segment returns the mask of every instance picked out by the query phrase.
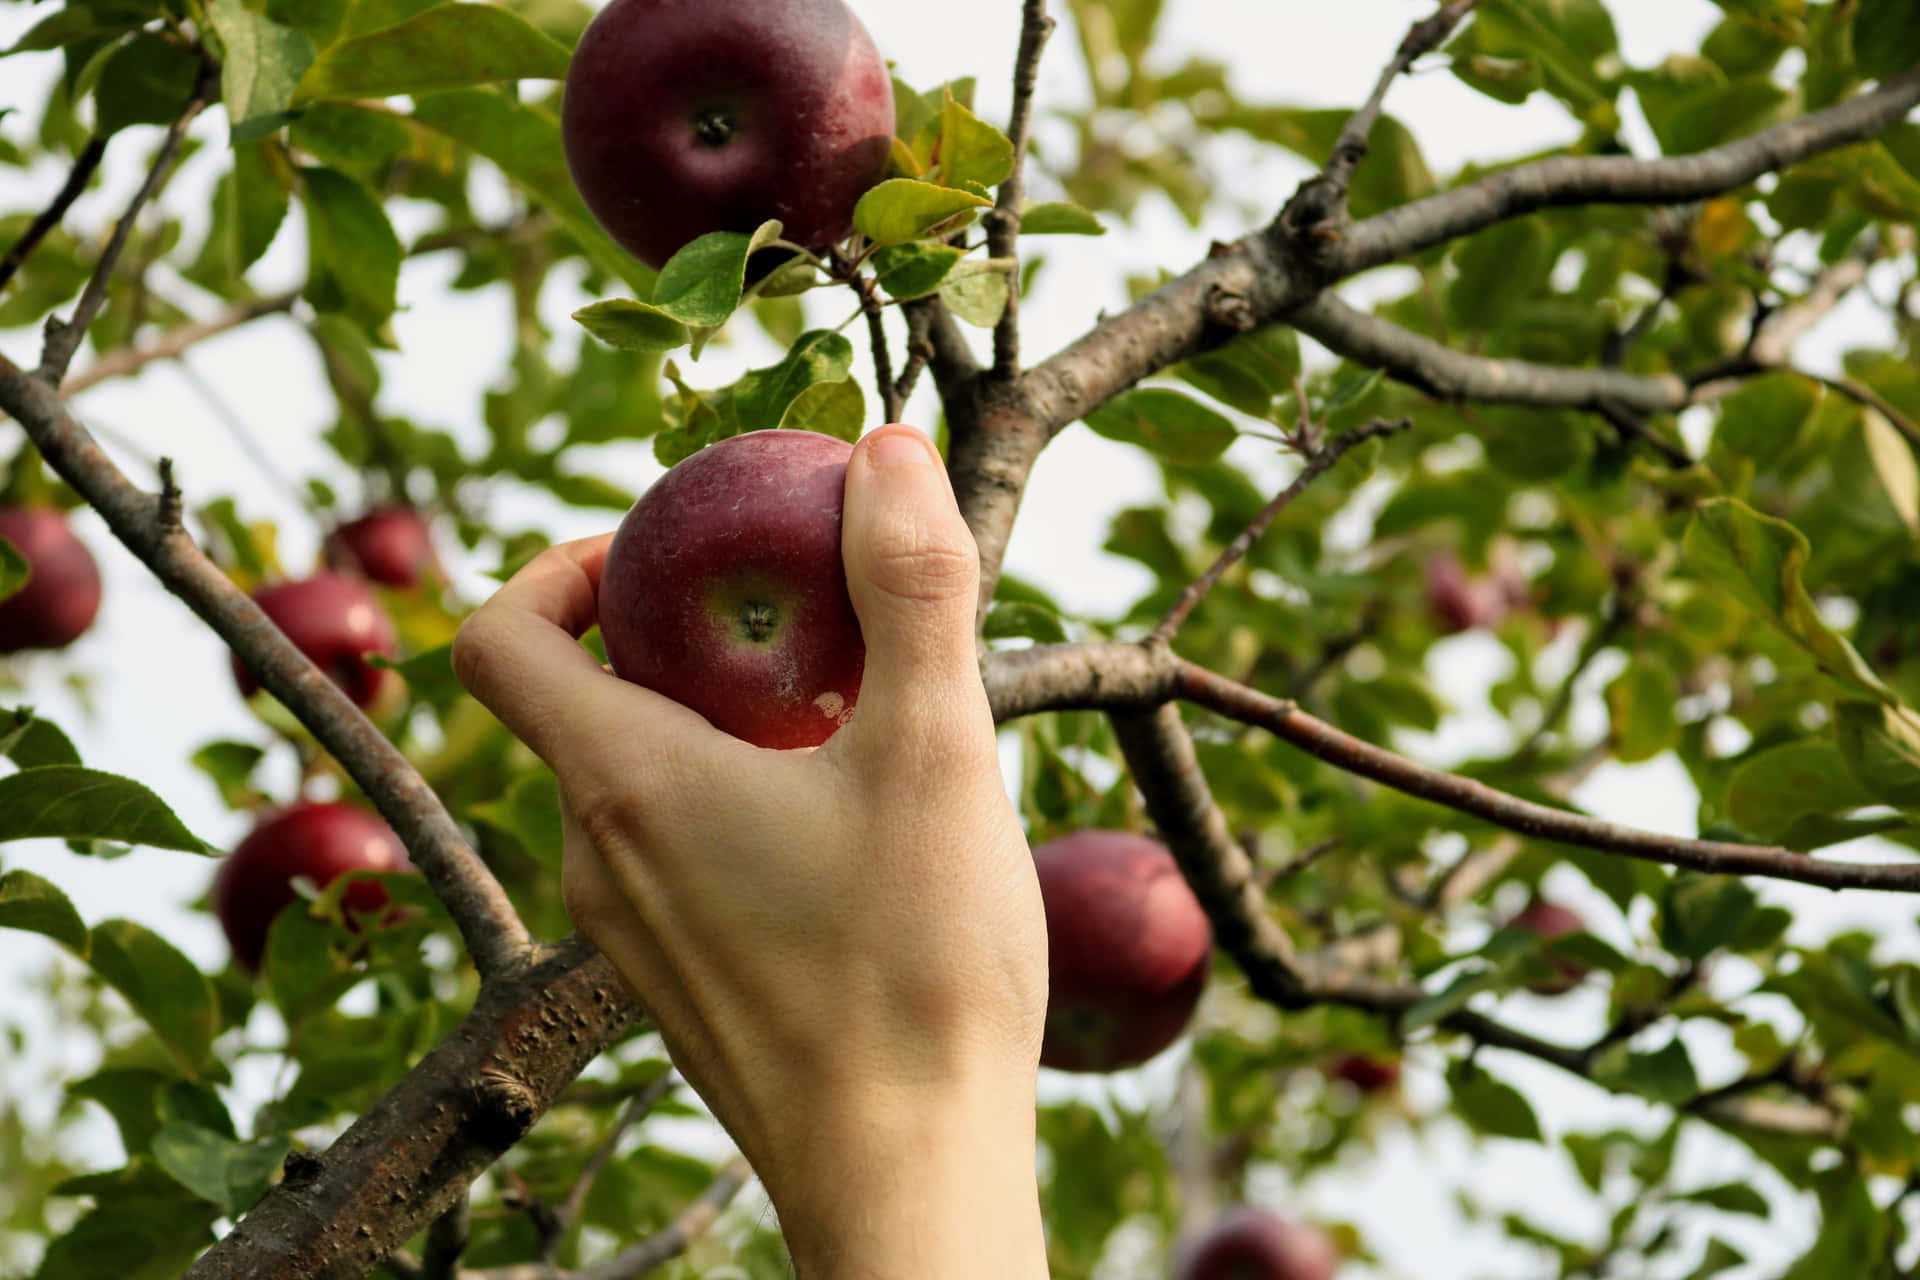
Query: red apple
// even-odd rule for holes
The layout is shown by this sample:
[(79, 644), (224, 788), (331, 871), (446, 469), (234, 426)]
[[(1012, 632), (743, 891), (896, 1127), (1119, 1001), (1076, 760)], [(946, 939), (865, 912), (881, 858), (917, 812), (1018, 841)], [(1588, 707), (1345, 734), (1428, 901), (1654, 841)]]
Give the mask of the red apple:
[(339, 525), (325, 540), (325, 555), (330, 566), (342, 572), (357, 574), (375, 583), (404, 590), (416, 588), (423, 579), (439, 577), (439, 570), (426, 517), (411, 506), (378, 506), (354, 520)]
[[(247, 969), (258, 971), (274, 917), (299, 896), (292, 881), (303, 876), (321, 890), (339, 876), (354, 871), (395, 872), (413, 869), (398, 837), (379, 816), (349, 804), (301, 802), (266, 818), (223, 861), (213, 885), (212, 903), (238, 962)], [(342, 901), (347, 914), (378, 912), (389, 904), (388, 893), (377, 881), (350, 884)]]
[(571, 58), (562, 108), (562, 135), (569, 171), (587, 207), (613, 238), (656, 269), (689, 241), (713, 231), (750, 232), (770, 218), (782, 221), (784, 238), (818, 251), (851, 233), (854, 204), (888, 169), (894, 125), (891, 78), (867, 31), (841, 0), (613, 0), (590, 22)]
[(1441, 552), (1428, 558), (1424, 572), (1424, 592), (1430, 613), (1441, 633), (1449, 635), (1475, 629), (1493, 629), (1503, 621), (1510, 607), (1509, 591), (1503, 584), (1484, 577), (1470, 576), (1461, 561), (1451, 553)]
[(798, 430), (770, 430), (730, 437), (679, 462), (650, 488), (623, 519), (607, 555), (598, 596), (598, 619), (609, 662), (615, 674), (664, 694), (705, 716), (714, 726), (756, 745), (777, 748), (811, 747), (828, 739), (853, 713), (864, 667), (865, 647), (848, 592), (841, 556), (842, 495), (851, 445), (831, 437)]
[(1339, 1254), (1329, 1237), (1316, 1226), (1285, 1220), (1245, 1204), (1228, 1210), (1200, 1237), (1181, 1250), (1175, 1273), (1182, 1280), (1333, 1280), (1340, 1264)]
[(101, 602), (102, 583), (96, 562), (84, 544), (71, 532), (65, 514), (50, 506), (0, 507), (0, 534), (22, 554), (29, 565), (29, 577), (20, 590), (0, 601), (0, 655), (31, 649), (60, 649), (70, 644), (91, 626)]
[(1123, 831), (1089, 830), (1051, 840), (1033, 852), (1048, 926), (1050, 990), (1041, 1064), (1067, 1071), (1106, 1072), (1143, 1063), (1171, 1045), (1186, 1028), (1208, 980), (1212, 939), (1210, 923), (1168, 850), (1156, 840)]
[[(332, 677), (358, 705), (366, 708), (382, 696), (397, 678), (392, 671), (375, 666), (367, 660), (369, 653), (392, 658), (398, 653), (394, 624), (372, 594), (358, 581), (327, 571), (304, 579), (273, 583), (255, 590), (253, 598), (271, 621), (313, 662)], [(242, 695), (250, 698), (259, 687), (256, 679), (235, 657), (232, 666)]]
[(1324, 1070), (1328, 1077), (1351, 1086), (1363, 1095), (1375, 1094), (1397, 1087), (1403, 1070), (1399, 1058), (1360, 1052), (1348, 1052), (1336, 1056), (1326, 1064)]
[[(1507, 927), (1533, 933), (1546, 942), (1571, 934), (1587, 931), (1583, 917), (1570, 908), (1543, 898), (1536, 898), (1507, 922)], [(1571, 959), (1556, 957), (1552, 961), (1556, 976), (1530, 984), (1529, 990), (1541, 995), (1560, 995), (1570, 990), (1584, 979), (1588, 971), (1586, 967)]]

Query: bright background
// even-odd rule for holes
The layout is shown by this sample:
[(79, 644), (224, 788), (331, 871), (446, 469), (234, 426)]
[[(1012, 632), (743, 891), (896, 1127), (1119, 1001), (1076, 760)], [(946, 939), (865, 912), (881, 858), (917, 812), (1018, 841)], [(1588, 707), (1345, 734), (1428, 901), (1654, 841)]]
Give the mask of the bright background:
[[(212, 738), (267, 739), (234, 690), (223, 647), (86, 513), (75, 524), (101, 561), (107, 588), (99, 624), (66, 654), (14, 665), (18, 696), (67, 729), (89, 765), (133, 776), (159, 792), (198, 835), (230, 845), (246, 831), (186, 758)], [(288, 567), (309, 563), (319, 537), (283, 482), (317, 475), (348, 496), (358, 481), (317, 443), (332, 404), (311, 346), (288, 320), (271, 317), (193, 349), (183, 370), (168, 363), (82, 393), (76, 412), (149, 456), (172, 455), (190, 504), (231, 493), (247, 518), (277, 521)], [(1459, 1216), (1456, 1192), (1571, 1233), (1601, 1235), (1612, 1207), (1590, 1197), (1554, 1148), (1475, 1138), (1447, 1120), (1412, 1131), (1387, 1125), (1370, 1154), (1297, 1187), (1255, 1174), (1251, 1192), (1268, 1207), (1356, 1223), (1381, 1260), (1343, 1273), (1445, 1280), (1543, 1276), (1547, 1259)], [(1431, 0), (1175, 0), (1163, 22), (1162, 56), (1169, 65), (1195, 53), (1229, 64), (1237, 90), (1251, 100), (1354, 107), (1410, 23), (1431, 11)], [(1165, 201), (1148, 199), (1132, 227), (1098, 239), (1058, 238), (1022, 317), (1027, 362), (1033, 364), (1127, 301), (1126, 276), (1183, 268), (1268, 219), (1308, 171), (1291, 155), (1230, 139), (1217, 143), (1218, 171), (1233, 177), (1202, 227), (1191, 229)], [(1062, 434), (1036, 467), (1006, 567), (1090, 616), (1116, 615), (1148, 584), (1144, 569), (1100, 552), (1112, 511), (1159, 497), (1156, 469), (1142, 455), (1075, 427)], [(504, 288), (453, 293), (444, 257), (407, 260), (400, 282), (399, 353), (383, 353), (386, 411), (449, 429), (478, 447), (480, 394), (507, 367), (511, 310)], [(141, 850), (111, 862), (78, 857), (53, 841), (8, 845), (3, 861), (55, 879), (89, 922), (120, 915), (157, 929), (207, 968), (227, 959), (217, 923), (191, 905), (207, 888), (212, 864), (177, 853)], [(974, 74), (982, 116), (1005, 121), (1019, 2), (974, 5), (965, 20), (904, 0), (854, 0), (899, 75), (919, 88)], [(1388, 109), (1411, 126), (1435, 174), (1564, 143), (1580, 131), (1544, 94), (1514, 109), (1474, 94), (1442, 69), (1424, 67), (1395, 86)], [(90, 1047), (60, 1042), (30, 979), (54, 961), (44, 938), (0, 931), (0, 1056), (15, 1032), (23, 1060), (0, 1063), (0, 1102), (43, 1124), (58, 1099), (53, 1082), (92, 1070)], [(1812, 1241), (1814, 1212), (1737, 1144), (1695, 1123), (1683, 1143), (1676, 1181), (1686, 1186), (1750, 1180), (1778, 1206), (1770, 1222), (1716, 1216), (1713, 1225), (1754, 1259), (1729, 1280), (1775, 1274)], [(1429, 674), (1455, 710), (1438, 734), (1394, 745), (1438, 765), (1502, 746), (1508, 731), (1483, 698), (1513, 659), (1489, 638), (1467, 634), (1432, 648)], [(1693, 834), (1696, 798), (1682, 768), (1668, 756), (1634, 767), (1606, 765), (1575, 796), (1597, 815), (1659, 831)], [(1502, 1052), (1489, 1059), (1532, 1099), (1549, 1133), (1663, 1123), (1659, 1109), (1610, 1097), (1553, 1069)], [(1762, 896), (1795, 909), (1797, 942), (1864, 926), (1909, 954), (1918, 936), (1910, 905), (1896, 896), (1839, 895), (1769, 882)], [(1696, 46), (1720, 14), (1708, 0), (1610, 0), (1626, 60), (1641, 67)], [(1605, 993), (1590, 988), (1559, 1000), (1508, 996), (1501, 1014), (1542, 1035), (1582, 1042), (1604, 1028)], [(118, 212), (158, 134), (148, 127), (115, 144), (105, 164), (107, 182), (79, 200), (67, 225), (99, 229)], [(1046, 113), (1082, 107), (1088, 94), (1064, 25), (1042, 70), (1036, 145), (1067, 147), (1072, 139)], [(31, 128), (58, 64), (39, 55), (0, 64), (0, 132), (20, 138)], [(211, 145), (174, 179), (164, 204), (198, 240), (226, 124), (214, 112), (194, 128)], [(603, 532), (613, 521), (506, 486), (488, 496), (502, 522), (538, 522), (559, 538)], [(1050, 1077), (1045, 1088), (1133, 1105), (1170, 1097), (1182, 1050), (1109, 1084)], [(1872, 309), (1844, 305), (1799, 350), (1807, 367), (1833, 370), (1840, 350), (1874, 336)], [(1581, 906), (1597, 933), (1628, 949), (1649, 921), (1624, 919), (1570, 870), (1551, 888)], [(695, 385), (720, 385), (773, 355), (765, 341), (746, 334), (687, 370)], [(300, 284), (306, 259), (299, 218), (291, 218), (252, 278), (264, 290)], [(1445, 1107), (1441, 1054), (1416, 1046), (1410, 1057), (1404, 1104), (1417, 1113)], [(599, 451), (606, 478), (638, 492), (660, 471), (644, 445)], [(47, 166), (5, 175), (7, 208), (42, 206), (66, 175)], [(1603, 660), (1583, 679), (1574, 730), (1593, 737), (1606, 722), (1598, 692), (1618, 669)], [(1709, 1087), (1735, 1070), (1723, 1042), (1703, 1029), (1686, 1038)], [(570, 336), (578, 278), (558, 271), (542, 300), (555, 332)], [(1291, 466), (1260, 441), (1242, 441), (1233, 455), (1262, 476), (1283, 479)], [(254, 465), (221, 423), (233, 414), (269, 452), (277, 477)], [(478, 600), (492, 583), (443, 539), (458, 589)], [(0, 48), (35, 22), (43, 11), (17, 2), (0, 9)], [(87, 1153), (107, 1168), (121, 1159), (112, 1125), (101, 1115)], [(19, 364), (38, 363), (37, 334), (0, 333), (0, 350)], [(1141, 1240), (1114, 1247), (1113, 1275), (1141, 1274)], [(849, 307), (837, 291), (829, 305), (810, 298), (812, 319), (837, 324)], [(1736, 961), (1715, 973), (1716, 990), (1741, 991), (1750, 977)], [(1341, 291), (1360, 304), (1383, 293), (1384, 272)], [(1640, 155), (1655, 153), (1649, 132), (1630, 111), (1626, 137)], [(936, 410), (924, 383), (906, 418), (929, 426)], [(153, 482), (138, 453), (112, 448), (137, 482)], [(1571, 634), (1546, 655), (1564, 673), (1579, 639)], [(243, 1116), (270, 1084), (242, 1074)], [(1833, 858), (1887, 856), (1865, 844), (1832, 850)], [(402, 206), (396, 216), (403, 240), (423, 230)], [(291, 785), (292, 761), (277, 757), (277, 785)], [(216, 390), (224, 409), (196, 390), (195, 380)], [(1059, 197), (1036, 176), (1033, 198)]]

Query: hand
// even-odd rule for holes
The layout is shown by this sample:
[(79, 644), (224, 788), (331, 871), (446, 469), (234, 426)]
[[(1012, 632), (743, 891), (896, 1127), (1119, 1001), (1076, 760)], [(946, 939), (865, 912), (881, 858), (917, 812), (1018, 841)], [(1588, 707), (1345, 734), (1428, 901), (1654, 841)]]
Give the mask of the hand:
[(868, 652), (856, 714), (821, 748), (765, 751), (716, 730), (690, 709), (608, 674), (576, 641), (591, 626), (609, 536), (561, 545), (536, 558), (466, 622), (453, 649), (461, 681), (553, 767), (561, 786), (565, 833), (564, 898), (575, 924), (603, 950), (657, 1022), (675, 1063), (740, 1145), (768, 1188), (803, 1276), (1045, 1275), (1034, 1171), (1034, 1083), (1047, 994), (1044, 918), (1028, 847), (1003, 785), (973, 638), (978, 556), (935, 451), (920, 433), (895, 425), (863, 439), (847, 467), (842, 553)]

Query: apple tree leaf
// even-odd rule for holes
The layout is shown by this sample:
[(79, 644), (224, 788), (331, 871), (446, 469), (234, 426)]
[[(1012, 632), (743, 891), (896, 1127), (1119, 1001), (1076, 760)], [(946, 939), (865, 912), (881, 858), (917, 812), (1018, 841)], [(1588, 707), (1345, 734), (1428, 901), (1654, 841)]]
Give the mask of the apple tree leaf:
[(997, 324), (1009, 300), (1010, 288), (1005, 270), (990, 263), (975, 264), (982, 269), (971, 271), (956, 270), (939, 290), (942, 301), (961, 319), (978, 327), (989, 328)]
[(754, 371), (735, 386), (734, 403), (740, 432), (780, 427), (790, 406), (807, 388), (821, 382), (840, 382), (850, 377), (854, 347), (845, 336), (826, 330), (816, 330), (803, 334), (780, 363), (770, 368)]
[(1483, 1068), (1468, 1060), (1460, 1059), (1449, 1064), (1447, 1076), (1455, 1104), (1464, 1120), (1474, 1129), (1484, 1134), (1535, 1142), (1542, 1141), (1543, 1134), (1530, 1103), (1518, 1090), (1494, 1077)]
[(1593, 1072), (1596, 1082), (1633, 1093), (1657, 1103), (1677, 1105), (1695, 1097), (1699, 1091), (1698, 1078), (1688, 1052), (1679, 1039), (1675, 1038), (1662, 1048), (1652, 1052), (1634, 1052), (1623, 1042), (1610, 1046), (1595, 1058)]
[(416, 97), (413, 115), (420, 123), (486, 157), (552, 214), (598, 270), (621, 280), (641, 295), (650, 290), (656, 274), (621, 249), (598, 225), (579, 198), (566, 166), (557, 119), (494, 88), (476, 88)]
[(564, 79), (570, 56), (566, 48), (506, 9), (482, 4), (446, 4), (431, 8), (405, 21), (332, 45), (308, 68), (298, 84), (297, 102), (382, 97), (457, 89), (484, 83), (528, 79)]
[(1196, 464), (1217, 458), (1238, 436), (1231, 422), (1222, 415), (1172, 388), (1146, 387), (1118, 395), (1085, 418), (1087, 425), (1102, 437), (1142, 448), (1165, 461)]
[(1920, 715), (1905, 706), (1853, 700), (1839, 704), (1835, 717), (1840, 753), (1852, 775), (1875, 801), (1906, 810), (1920, 811)]
[(77, 765), (81, 763), (79, 753), (65, 733), (52, 722), (37, 716), (31, 708), (22, 707), (0, 712), (0, 755), (9, 758), (22, 770), (49, 765)]
[(554, 871), (560, 867), (562, 847), (558, 784), (550, 770), (538, 768), (515, 781), (500, 798), (471, 806), (467, 812), (472, 819), (505, 834), (531, 856)]
[(1873, 408), (1867, 408), (1861, 417), (1867, 450), (1894, 510), (1913, 536), (1920, 539), (1920, 464), (1916, 464), (1914, 451), (1883, 414)]
[(1107, 230), (1093, 213), (1075, 204), (1064, 202), (1047, 202), (1029, 205), (1021, 216), (1019, 231), (1023, 235), (1068, 235), (1101, 236), (1107, 234)]
[(316, 167), (301, 170), (309, 236), (309, 275), (305, 296), (321, 311), (344, 312), (374, 330), (385, 324), (395, 310), (402, 247), (381, 203), (362, 184), (334, 170)]
[(783, 226), (776, 220), (769, 220), (750, 235), (732, 232), (712, 232), (685, 245), (662, 267), (650, 299), (652, 306), (693, 329), (710, 329), (723, 324), (740, 304), (748, 260), (754, 253), (778, 239)]
[(315, 57), (312, 43), (304, 33), (247, 10), (238, 0), (215, 0), (208, 6), (208, 17), (224, 48), (222, 63), (222, 99), (230, 121), (232, 141), (243, 142), (263, 137), (288, 121), (295, 87)]
[(1171, 372), (1213, 398), (1255, 417), (1267, 417), (1276, 398), (1290, 393), (1302, 367), (1297, 334), (1291, 327), (1277, 324), (1253, 330), (1216, 349), (1202, 353), (1173, 368)]
[(688, 326), (653, 305), (629, 299), (613, 299), (592, 304), (573, 312), (573, 319), (602, 342), (619, 349), (642, 352), (659, 352), (687, 345), (692, 336)]
[(151, 1152), (157, 1164), (184, 1187), (230, 1216), (246, 1210), (268, 1189), (279, 1166), (292, 1146), (283, 1135), (243, 1141), (193, 1123), (172, 1121), (161, 1126), (151, 1140)]
[(989, 189), (1006, 180), (1014, 169), (1014, 149), (1011, 140), (996, 127), (982, 120), (948, 93), (938, 118), (939, 136), (931, 152), (932, 163), (938, 166), (943, 185), (959, 188), (970, 184)]
[(940, 243), (916, 242), (887, 246), (874, 253), (873, 263), (879, 285), (892, 297), (902, 299), (921, 297), (938, 289), (964, 256), (964, 249)]
[(220, 1070), (211, 1056), (211, 1043), (220, 1026), (213, 989), (205, 974), (163, 937), (130, 920), (107, 920), (92, 928), (87, 959), (95, 973), (124, 996), (136, 1014), (145, 1020), (179, 1064), (192, 1078), (200, 1079)]
[(22, 553), (6, 537), (0, 537), (0, 601), (13, 595), (24, 587), (31, 573), (31, 566)]
[(806, 388), (790, 403), (779, 424), (781, 428), (811, 431), (851, 442), (857, 440), (865, 424), (865, 396), (859, 383), (851, 378), (835, 381), (818, 382)]
[(1836, 813), (1871, 803), (1872, 794), (1854, 778), (1836, 742), (1827, 738), (1810, 738), (1774, 746), (1742, 762), (1729, 777), (1725, 795), (1726, 813), (1743, 832), (1760, 839), (1777, 840), (1805, 817)]
[(201, 58), (186, 46), (158, 33), (143, 33), (113, 52), (102, 67), (95, 97), (98, 132), (104, 137), (134, 124), (169, 124), (178, 118), (192, 96), (200, 74)]
[(51, 938), (75, 954), (85, 956), (88, 944), (88, 928), (67, 896), (54, 883), (23, 869), (15, 869), (0, 876), (0, 927), (39, 933)]
[(988, 640), (1022, 638), (1045, 644), (1065, 643), (1068, 638), (1060, 618), (1054, 611), (1038, 603), (1022, 601), (998, 602), (992, 607), (983, 623), (983, 637)]
[(855, 228), (879, 245), (901, 244), (917, 239), (990, 205), (991, 201), (972, 192), (911, 179), (889, 179), (868, 190), (857, 203), (854, 214)]
[(0, 778), (0, 840), (46, 837), (85, 840), (107, 840), (208, 855), (214, 851), (192, 834), (157, 795), (135, 780), (66, 763), (32, 768)]

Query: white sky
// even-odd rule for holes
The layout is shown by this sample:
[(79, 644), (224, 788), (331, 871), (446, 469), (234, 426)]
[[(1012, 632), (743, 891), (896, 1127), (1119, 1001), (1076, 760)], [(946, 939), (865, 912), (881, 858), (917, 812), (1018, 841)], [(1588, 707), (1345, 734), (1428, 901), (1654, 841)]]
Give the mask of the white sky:
[[(101, 561), (108, 588), (99, 624), (66, 655), (15, 667), (29, 701), (70, 731), (89, 765), (131, 775), (154, 788), (206, 839), (232, 843), (246, 828), (185, 761), (195, 747), (214, 738), (267, 739), (233, 691), (223, 648), (87, 515), (76, 523)], [(1525, 1144), (1471, 1141), (1452, 1123), (1385, 1133), (1374, 1151), (1297, 1188), (1263, 1174), (1253, 1191), (1266, 1204), (1356, 1222), (1382, 1257), (1379, 1267), (1352, 1264), (1342, 1277), (1532, 1278), (1549, 1272), (1541, 1256), (1462, 1223), (1452, 1198), (1458, 1190), (1565, 1231), (1599, 1237), (1612, 1206), (1595, 1207), (1557, 1152)], [(1174, 0), (1165, 19), (1167, 64), (1192, 51), (1229, 63), (1237, 89), (1252, 100), (1354, 106), (1410, 22), (1431, 11), (1430, 0)], [(1276, 210), (1306, 171), (1291, 157), (1228, 141), (1233, 189), (1198, 231), (1153, 201), (1130, 232), (1049, 243), (1050, 266), (1022, 313), (1029, 364), (1081, 333), (1100, 310), (1123, 307), (1128, 272), (1185, 268), (1215, 239), (1232, 239), (1255, 225), (1246, 212)], [(1064, 433), (1037, 466), (1007, 568), (1050, 589), (1070, 608), (1110, 615), (1144, 587), (1144, 571), (1100, 553), (1112, 511), (1159, 495), (1153, 468), (1138, 455), (1077, 428)], [(386, 356), (386, 408), (480, 441), (479, 394), (506, 368), (509, 306), (501, 291), (452, 294), (445, 255), (408, 263), (401, 280), (400, 354)], [(231, 493), (249, 518), (277, 520), (285, 562), (304, 564), (319, 539), (278, 487), (242, 457), (176, 368), (155, 365), (140, 377), (103, 385), (78, 400), (80, 416), (176, 459), (190, 503)], [(307, 345), (286, 321), (268, 320), (195, 350), (191, 365), (229, 401), (289, 475), (323, 475), (346, 495), (356, 483), (316, 445), (332, 403)], [(149, 924), (209, 968), (224, 963), (225, 945), (211, 917), (187, 909), (211, 878), (212, 865), (180, 854), (143, 850), (111, 863), (83, 859), (49, 843), (8, 845), (0, 865), (30, 868), (59, 882), (89, 922), (120, 915)], [(865, 0), (855, 6), (905, 80), (920, 86), (977, 74), (982, 115), (1004, 120), (1018, 0), (972, 6), (965, 23), (904, 0)], [(1572, 139), (1578, 130), (1539, 94), (1524, 108), (1500, 107), (1430, 69), (1396, 85), (1388, 109), (1412, 126), (1435, 173)], [(1771, 1222), (1717, 1219), (1710, 1224), (1749, 1250), (1757, 1265), (1725, 1274), (1746, 1280), (1776, 1273), (1811, 1240), (1812, 1216), (1737, 1146), (1697, 1127), (1683, 1147), (1682, 1184), (1754, 1181), (1780, 1203)], [(1509, 659), (1489, 641), (1469, 635), (1436, 646), (1430, 665), (1446, 695), (1463, 709), (1435, 739), (1401, 745), (1438, 762), (1502, 739), (1482, 696)], [(1695, 801), (1682, 769), (1671, 758), (1599, 771), (1578, 797), (1600, 815), (1654, 829), (1691, 834)], [(30, 1055), (14, 1079), (89, 1070), (84, 1051), (54, 1041), (44, 1012), (20, 987), (52, 949), (37, 937), (0, 931), (0, 1025), (24, 1028)], [(1529, 1093), (1550, 1132), (1657, 1123), (1659, 1114), (1507, 1054), (1486, 1061)], [(1912, 945), (1914, 914), (1906, 901), (1768, 885), (1765, 895), (1800, 912), (1795, 936), (1812, 940), (1857, 925)], [(1692, 47), (1719, 14), (1707, 0), (1610, 0), (1628, 61), (1639, 66)], [(1604, 1026), (1605, 997), (1591, 989), (1555, 1002), (1515, 995), (1502, 1012), (1529, 1029), (1574, 1042)], [(541, 522), (560, 538), (602, 531), (614, 521), (523, 495), (501, 495), (503, 519)], [(193, 242), (219, 160), (217, 145), (186, 167), (167, 196)], [(34, 118), (54, 64), (43, 58), (0, 63), (0, 102)], [(1084, 101), (1076, 54), (1063, 30), (1042, 70), (1041, 111)], [(305, 264), (294, 217), (254, 276), (262, 289), (298, 284)], [(1553, 886), (1582, 901), (1597, 931), (1626, 946), (1648, 921), (1623, 921), (1571, 871)], [(698, 385), (719, 385), (769, 355), (764, 342), (712, 350), (688, 375)], [(1406, 1095), (1418, 1112), (1445, 1105), (1441, 1053), (1416, 1050)], [(7, 209), (42, 205), (65, 175), (45, 166), (26, 176), (0, 170)], [(643, 446), (597, 454), (607, 477), (638, 492), (659, 471)], [(123, 200), (156, 131), (144, 129), (109, 152), (112, 200)], [(1803, 352), (1826, 365), (1871, 314), (1844, 308)], [(1119, 1100), (1165, 1097), (1178, 1054), (1112, 1086)], [(1733, 1070), (1723, 1042), (1705, 1033), (1688, 1039), (1711, 1082)], [(1575, 722), (1590, 731), (1605, 721), (1597, 693), (1613, 673), (1603, 665), (1585, 683)], [(542, 302), (559, 333), (581, 298), (556, 279)], [(0, 10), (0, 46), (10, 42), (44, 11), (16, 4)], [(100, 226), (114, 207), (96, 191), (82, 199), (69, 225)], [(37, 361), (35, 334), (0, 333), (0, 349), (17, 362)], [(1284, 472), (1254, 441), (1234, 454), (1266, 477)], [(487, 588), (478, 564), (455, 564), (458, 581), (475, 598)], [(84, 711), (64, 682), (75, 671), (91, 681), (93, 708)], [(930, 389), (922, 388), (906, 418), (931, 423)], [(42, 1115), (53, 1099), (39, 1091), (15, 1101)], [(847, 310), (838, 297), (813, 315), (836, 323)], [(1133, 1275), (1126, 1247), (1115, 1248), (1113, 1275)], [(421, 210), (403, 210), (402, 235), (421, 230)], [(1739, 991), (1744, 975), (1728, 964), (1716, 981)], [(282, 758), (268, 775), (287, 786), (292, 763)], [(225, 125), (210, 118), (197, 131), (217, 142)], [(18, 137), (27, 125), (8, 116), (0, 131)], [(1344, 290), (1364, 301), (1370, 281)]]

